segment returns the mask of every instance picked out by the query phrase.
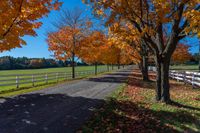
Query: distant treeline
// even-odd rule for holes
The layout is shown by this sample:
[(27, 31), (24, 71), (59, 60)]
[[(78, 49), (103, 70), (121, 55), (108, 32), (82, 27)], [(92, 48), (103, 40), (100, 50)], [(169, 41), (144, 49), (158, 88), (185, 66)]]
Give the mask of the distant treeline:
[[(4, 57), (0, 57), (0, 70), (7, 70), (24, 69), (31, 69), (46, 68), (61, 67), (70, 66), (71, 62), (69, 61), (64, 61), (66, 62), (60, 61), (59, 61), (52, 59), (38, 58), (34, 58), (20, 57), (16, 58), (9, 56), (2, 56)], [(88, 64), (78, 62), (77, 65), (77, 66), (86, 65)]]

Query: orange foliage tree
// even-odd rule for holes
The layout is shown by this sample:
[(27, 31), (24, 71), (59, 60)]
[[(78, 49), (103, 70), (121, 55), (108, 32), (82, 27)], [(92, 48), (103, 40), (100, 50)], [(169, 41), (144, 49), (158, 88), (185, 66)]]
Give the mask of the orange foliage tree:
[(187, 61), (191, 59), (191, 54), (189, 52), (189, 48), (191, 48), (187, 45), (181, 43), (179, 44), (178, 44), (175, 52), (173, 53), (172, 58), (172, 62), (177, 63), (185, 63), (183, 62)]
[(72, 77), (75, 78), (75, 69), (74, 71), (75, 64), (75, 60), (76, 56), (77, 58), (79, 57), (78, 54), (80, 51), (81, 47), (81, 43), (82, 39), (74, 39), (78, 37), (78, 36), (82, 36), (82, 34), (80, 31), (80, 29), (74, 29), (70, 27), (66, 26), (68, 27), (63, 27), (63, 28), (56, 32), (49, 33), (47, 43), (48, 41), (49, 50), (53, 52), (56, 59), (63, 60), (63, 61), (70, 60), (72, 68)]
[(102, 56), (104, 56), (103, 51), (105, 51), (104, 47), (106, 47), (106, 38), (105, 34), (99, 31), (94, 31), (86, 37), (85, 37), (83, 41), (82, 39), (82, 44), (81, 49), (79, 55), (83, 61), (89, 64), (94, 64), (95, 66), (95, 74), (97, 74), (97, 65), (100, 63), (102, 63)]
[(55, 57), (56, 58), (62, 60), (69, 60), (71, 61), (72, 71), (72, 78), (75, 78), (75, 67), (76, 57), (78, 61), (79, 57), (80, 59), (79, 54), (81, 53), (81, 49), (84, 39), (90, 32), (89, 30), (91, 26), (91, 22), (83, 18), (83, 11), (78, 9), (74, 9), (73, 11), (66, 10), (62, 13), (61, 18), (55, 25), (57, 26), (58, 30), (59, 31), (51, 32), (50, 33), (49, 32), (47, 41), (49, 46), (49, 50), (53, 52)]
[(62, 3), (57, 0), (1, 0), (0, 5), (1, 9), (0, 14), (0, 52), (6, 51), (16, 47), (21, 47), (21, 46), (26, 44), (26, 42), (21, 38), (25, 35), (27, 35), (36, 36), (36, 32), (33, 30), (39, 28), (42, 24), (41, 22), (37, 21), (35, 21), (47, 15), (52, 10), (58, 10)]

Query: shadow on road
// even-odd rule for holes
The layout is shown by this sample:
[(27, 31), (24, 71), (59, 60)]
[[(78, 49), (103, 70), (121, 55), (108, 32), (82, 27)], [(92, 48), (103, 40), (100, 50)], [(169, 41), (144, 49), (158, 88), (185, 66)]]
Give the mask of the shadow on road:
[(87, 79), (90, 81), (97, 82), (102, 82), (117, 83), (126, 83), (129, 76), (130, 77), (132, 76), (131, 72), (132, 74), (132, 69), (127, 69), (129, 70), (124, 70), (108, 74), (104, 75), (106, 76), (100, 77), (91, 78)]
[(82, 125), (87, 118), (93, 111), (94, 109), (98, 107), (104, 103), (104, 100), (92, 99), (81, 97), (73, 97), (61, 94), (46, 94), (48, 95), (40, 94), (26, 94), (28, 95), (23, 95), (12, 98), (6, 98), (4, 102), (0, 104), (0, 133), (42, 133), (46, 132), (51, 133), (64, 133), (73, 132)]

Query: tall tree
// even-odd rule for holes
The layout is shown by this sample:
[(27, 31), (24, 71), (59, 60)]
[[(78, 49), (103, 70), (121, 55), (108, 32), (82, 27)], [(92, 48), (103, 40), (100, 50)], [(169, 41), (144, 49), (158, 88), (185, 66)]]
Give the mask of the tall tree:
[(89, 64), (94, 64), (95, 66), (95, 74), (97, 74), (97, 65), (100, 63), (102, 63), (102, 56), (104, 56), (104, 54), (102, 53), (105, 49), (104, 48), (106, 45), (107, 38), (106, 38), (105, 34), (99, 31), (94, 31), (86, 37), (85, 37), (83, 41), (82, 39), (82, 44), (81, 49), (79, 55), (83, 61)]
[(22, 38), (20, 38), (26, 35), (36, 36), (36, 32), (33, 30), (38, 28), (43, 24), (37, 20), (43, 17), (43, 16), (47, 16), (50, 11), (53, 10), (58, 10), (62, 3), (57, 0), (1, 0), (0, 5), (0, 52), (6, 51), (16, 47), (21, 47), (22, 45), (26, 45), (26, 43)]
[(90, 33), (89, 29), (91, 25), (91, 22), (85, 18), (86, 17), (82, 14), (85, 13), (80, 9), (75, 9), (71, 11), (69, 10), (65, 10), (60, 14), (61, 18), (55, 23), (53, 24), (57, 27), (58, 31), (54, 32), (49, 32), (48, 36), (48, 40), (49, 50), (54, 52), (54, 56), (58, 59), (63, 60), (67, 60), (68, 58), (71, 62), (72, 70), (72, 78), (75, 78), (75, 66), (76, 58), (79, 59), (78, 53), (80, 52), (81, 47), (81, 43), (84, 38)]
[[(170, 103), (170, 96), (169, 87), (170, 89), (169, 80), (169, 66), (172, 55), (175, 50), (177, 45), (179, 41), (189, 35), (193, 35), (197, 34), (200, 38), (200, 11), (200, 7), (199, 0), (177, 0), (173, 1), (165, 0), (87, 0), (86, 3), (90, 3), (93, 7), (96, 12), (101, 15), (106, 12), (104, 16), (108, 17), (107, 24), (112, 24), (114, 21), (123, 19), (131, 23), (140, 34), (141, 38), (146, 42), (146, 44), (153, 52), (156, 64), (157, 72), (157, 77), (156, 81), (157, 85), (156, 90), (156, 100), (160, 101), (160, 100), (166, 103)], [(164, 41), (164, 37), (166, 37), (168, 41)]]

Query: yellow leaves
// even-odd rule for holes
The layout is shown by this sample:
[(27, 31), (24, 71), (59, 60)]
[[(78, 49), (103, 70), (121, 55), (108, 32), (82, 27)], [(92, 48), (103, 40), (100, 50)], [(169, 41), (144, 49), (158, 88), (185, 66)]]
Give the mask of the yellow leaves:
[(98, 31), (94, 31), (85, 38), (84, 39), (83, 41), (82, 39), (81, 49), (79, 55), (84, 62), (92, 64), (94, 63), (98, 63), (102, 62), (102, 56), (106, 56), (101, 53), (105, 50), (104, 48), (106, 44), (106, 36), (102, 33)]
[(28, 35), (35, 36), (36, 34), (34, 30), (35, 29), (39, 28), (42, 24), (41, 22), (35, 21), (37, 20), (48, 14), (53, 8), (51, 7), (56, 7), (53, 9), (58, 9), (62, 3), (58, 2), (58, 0), (11, 0), (13, 1), (7, 0), (1, 0), (0, 5), (1, 8), (0, 13), (0, 52), (2, 52), (6, 50), (9, 50), (16, 47), (22, 47), (20, 46), (27, 44), (20, 38), (24, 36), (24, 35)]
[(192, 9), (194, 10), (189, 10), (185, 11), (183, 15), (187, 20), (189, 24), (188, 25), (184, 30), (188, 35), (190, 33), (197, 34), (198, 37), (200, 37), (199, 35), (200, 33), (199, 34), (200, 30), (200, 12), (196, 10)]
[(95, 12), (99, 15), (103, 15), (104, 13), (103, 9), (100, 9)]

